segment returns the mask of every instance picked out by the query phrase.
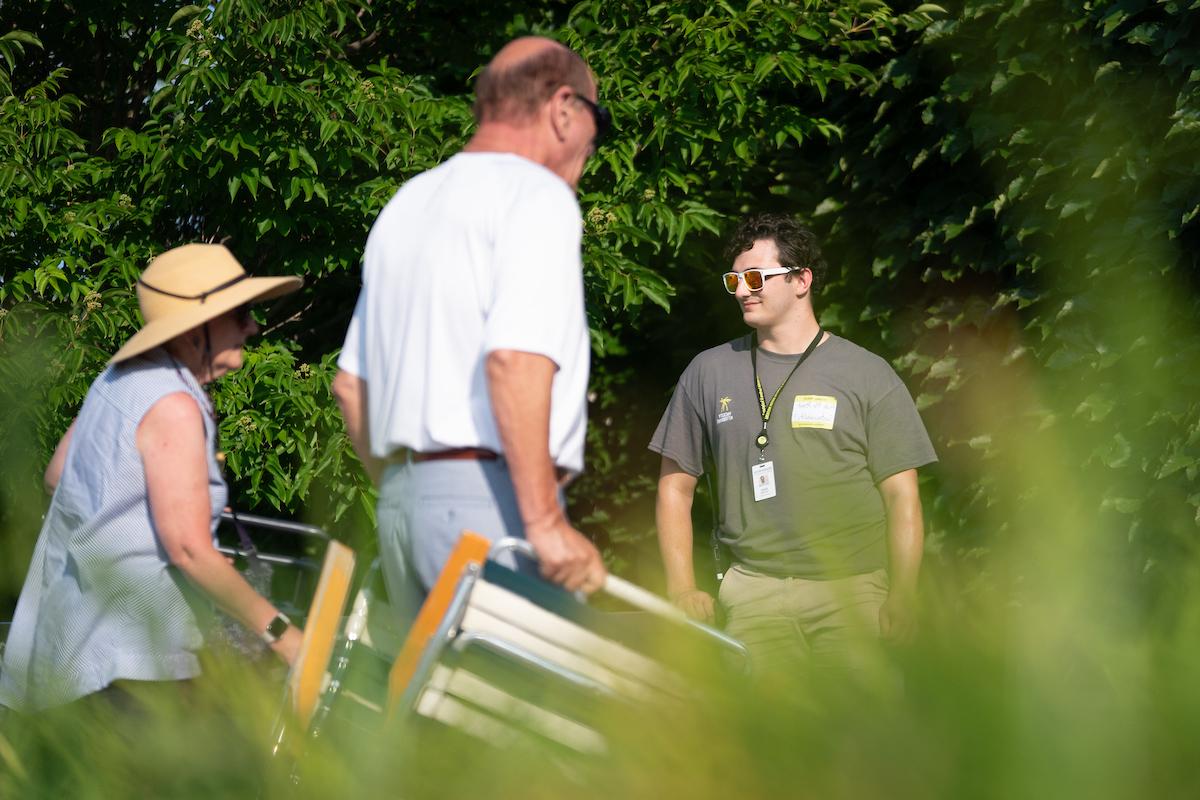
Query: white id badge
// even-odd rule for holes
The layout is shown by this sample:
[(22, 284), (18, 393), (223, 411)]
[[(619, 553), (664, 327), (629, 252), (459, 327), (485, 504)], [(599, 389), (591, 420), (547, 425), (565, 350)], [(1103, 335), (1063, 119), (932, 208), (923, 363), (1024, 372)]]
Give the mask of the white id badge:
[(766, 461), (754, 465), (751, 469), (754, 498), (756, 502), (772, 498), (776, 495), (776, 490), (773, 461)]

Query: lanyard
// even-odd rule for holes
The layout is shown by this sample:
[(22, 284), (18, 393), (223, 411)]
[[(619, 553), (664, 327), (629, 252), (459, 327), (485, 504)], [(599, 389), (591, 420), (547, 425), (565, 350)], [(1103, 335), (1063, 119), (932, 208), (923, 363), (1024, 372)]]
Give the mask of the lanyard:
[(752, 366), (759, 403), (762, 422), (762, 428), (755, 440), (755, 444), (760, 450), (759, 462), (765, 461), (765, 449), (769, 443), (767, 426), (776, 401), (792, 376), (811, 354), (819, 343), (824, 332), (819, 325), (816, 335), (768, 402), (757, 373), (757, 332), (752, 333), (751, 344), (751, 352)]

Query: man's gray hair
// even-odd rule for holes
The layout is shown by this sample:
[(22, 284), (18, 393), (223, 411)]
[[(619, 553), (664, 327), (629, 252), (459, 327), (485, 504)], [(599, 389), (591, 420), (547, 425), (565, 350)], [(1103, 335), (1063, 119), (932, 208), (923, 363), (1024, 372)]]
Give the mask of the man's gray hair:
[(498, 71), (490, 64), (476, 81), (476, 98), (473, 110), (477, 122), (526, 120), (535, 115), (539, 107), (564, 85), (583, 93), (593, 82), (587, 65), (581, 57), (566, 46), (551, 46), (504, 69)]

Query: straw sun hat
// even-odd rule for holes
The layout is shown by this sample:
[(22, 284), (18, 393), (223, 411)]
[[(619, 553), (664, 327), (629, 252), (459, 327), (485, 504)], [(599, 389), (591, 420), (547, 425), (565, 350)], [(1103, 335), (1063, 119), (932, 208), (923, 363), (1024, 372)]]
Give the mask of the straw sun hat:
[(226, 247), (218, 244), (188, 244), (165, 252), (154, 259), (138, 278), (137, 295), (145, 325), (118, 350), (108, 363), (117, 363), (148, 351), (243, 304), (277, 297), (300, 288), (303, 282), (299, 277), (251, 277)]

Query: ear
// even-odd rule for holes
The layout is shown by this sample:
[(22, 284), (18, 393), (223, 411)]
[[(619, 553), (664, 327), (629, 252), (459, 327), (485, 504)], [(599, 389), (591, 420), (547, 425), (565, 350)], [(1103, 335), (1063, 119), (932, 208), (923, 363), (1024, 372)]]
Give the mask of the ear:
[(812, 271), (806, 267), (794, 272), (790, 276), (794, 285), (794, 290), (797, 297), (804, 297), (810, 293), (813, 277)]
[(551, 127), (558, 141), (564, 141), (567, 137), (572, 121), (572, 117), (569, 107), (574, 95), (574, 90), (564, 84), (558, 88), (547, 102), (549, 109)]

